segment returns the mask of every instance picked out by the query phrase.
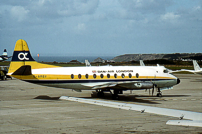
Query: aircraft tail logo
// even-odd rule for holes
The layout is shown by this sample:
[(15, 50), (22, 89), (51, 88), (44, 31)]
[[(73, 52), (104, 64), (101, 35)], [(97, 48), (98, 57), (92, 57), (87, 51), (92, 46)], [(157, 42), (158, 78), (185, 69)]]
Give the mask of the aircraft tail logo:
[(26, 41), (22, 39), (19, 39), (16, 43), (13, 54), (9, 69), (8, 74), (8, 75), (12, 75), (17, 70), (21, 67), (23, 66), (27, 66), (27, 65), (31, 66), (31, 69), (48, 68), (55, 67), (57, 66), (43, 64), (36, 62), (31, 55), (31, 53), (30, 52)]

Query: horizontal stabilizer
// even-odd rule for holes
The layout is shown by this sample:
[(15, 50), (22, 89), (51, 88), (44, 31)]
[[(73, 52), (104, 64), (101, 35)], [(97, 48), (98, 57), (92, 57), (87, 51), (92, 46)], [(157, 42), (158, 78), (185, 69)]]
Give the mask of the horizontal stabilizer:
[(32, 75), (31, 70), (31, 66), (29, 65), (26, 65), (22, 66), (13, 73), (12, 75)]

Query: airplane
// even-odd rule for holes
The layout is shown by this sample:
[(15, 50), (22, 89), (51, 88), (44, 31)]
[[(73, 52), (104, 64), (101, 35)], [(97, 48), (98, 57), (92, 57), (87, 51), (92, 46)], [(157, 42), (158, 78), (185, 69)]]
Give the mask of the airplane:
[(202, 68), (200, 68), (199, 64), (195, 61), (197, 60), (193, 60), (193, 62), (194, 70), (192, 70), (182, 69), (177, 71), (185, 71), (190, 72), (195, 74), (199, 74), (202, 75)]
[(36, 62), (32, 57), (27, 44), (25, 40), (19, 39), (16, 43), (13, 54), (9, 69), (8, 74), (9, 75), (18, 79), (28, 82), (41, 85), (68, 89), (72, 89), (79, 92), (83, 90), (97, 90), (97, 97), (103, 97), (106, 90), (111, 93), (113, 99), (118, 99), (118, 94), (123, 94), (123, 91), (127, 90), (131, 90), (150, 89), (158, 88), (158, 96), (161, 96), (161, 89), (170, 88), (180, 83), (180, 79), (164, 71), (167, 69), (164, 67), (159, 67), (135, 66), (101, 66), (79, 67), (62, 67), (53, 65), (49, 65)]
[(0, 61), (4, 61), (9, 59), (10, 58), (12, 57), (8, 57), (7, 54), (7, 50), (5, 48), (4, 51), (2, 55), (0, 57)]

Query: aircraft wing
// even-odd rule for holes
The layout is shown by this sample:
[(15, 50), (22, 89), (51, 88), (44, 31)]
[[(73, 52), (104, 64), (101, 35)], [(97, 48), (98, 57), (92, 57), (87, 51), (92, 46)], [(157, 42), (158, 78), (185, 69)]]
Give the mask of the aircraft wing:
[(147, 82), (131, 81), (126, 81), (124, 82), (107, 82), (99, 83), (101, 82), (97, 83), (93, 83), (81, 84), (84, 86), (91, 87), (93, 89), (102, 89), (107, 88), (109, 87), (113, 89), (113, 88), (117, 88), (117, 87), (121, 88), (130, 89), (149, 89), (153, 87), (153, 83), (151, 82)]
[(193, 70), (181, 69), (182, 70), (170, 71), (169, 72), (169, 73), (182, 72), (188, 72), (196, 74), (202, 74), (202, 70), (196, 70), (198, 71)]
[(195, 72), (194, 70), (190, 70), (183, 69), (179, 70), (174, 70), (176, 71), (169, 70), (169, 73), (181, 72), (185, 71), (186, 72), (196, 73)]
[(168, 116), (180, 118), (177, 120), (170, 120), (165, 124), (172, 125), (178, 125), (189, 126), (193, 126), (202, 127), (202, 113), (189, 111), (173, 109), (164, 108), (148, 106), (133, 104), (124, 103), (118, 102), (107, 101), (101, 100), (90, 99), (71, 97), (65, 96), (61, 96), (60, 99), (62, 100), (66, 100), (79, 102), (86, 103), (90, 104), (103, 106), (115, 108), (122, 109), (126, 110), (139, 111), (142, 113), (150, 113), (155, 114)]
[(169, 120), (169, 122), (168, 120), (166, 124), (169, 125), (176, 125), (189, 126), (202, 127), (202, 120)]
[(93, 83), (86, 83), (81, 85), (85, 86), (90, 87), (93, 89), (101, 89), (109, 87), (114, 87), (118, 84), (111, 82), (105, 82), (99, 83), (101, 82), (97, 82)]

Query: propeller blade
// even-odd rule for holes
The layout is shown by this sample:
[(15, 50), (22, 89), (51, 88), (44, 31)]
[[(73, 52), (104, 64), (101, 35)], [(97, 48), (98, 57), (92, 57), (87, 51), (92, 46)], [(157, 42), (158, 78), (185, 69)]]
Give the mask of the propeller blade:
[(152, 93), (152, 97), (154, 93), (154, 90), (155, 86), (153, 84)]
[(154, 89), (154, 88), (152, 88), (152, 95), (153, 97)]

